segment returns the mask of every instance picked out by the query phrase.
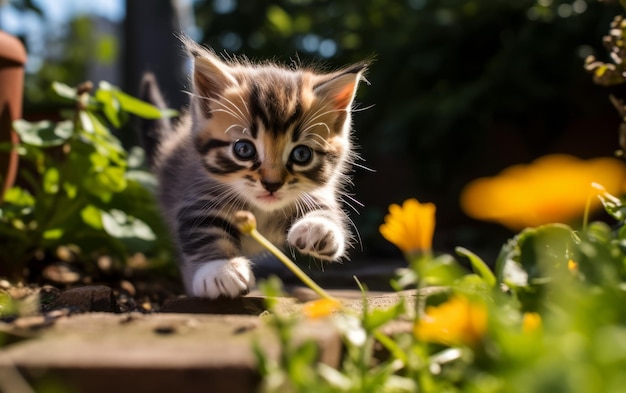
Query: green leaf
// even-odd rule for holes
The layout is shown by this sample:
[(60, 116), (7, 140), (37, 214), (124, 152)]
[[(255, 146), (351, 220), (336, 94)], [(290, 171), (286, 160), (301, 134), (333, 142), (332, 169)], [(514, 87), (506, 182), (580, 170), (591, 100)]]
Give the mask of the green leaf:
[(292, 33), (293, 27), (292, 21), (290, 16), (285, 10), (280, 7), (276, 5), (272, 5), (268, 7), (266, 15), (267, 19), (277, 32), (284, 36), (288, 36)]
[(18, 314), (19, 308), (17, 302), (7, 293), (3, 291), (0, 291), (0, 317), (12, 316)]
[(104, 81), (99, 84), (99, 90), (103, 90), (105, 97), (107, 93), (118, 102), (122, 110), (147, 119), (158, 119), (163, 116), (161, 110), (155, 106), (136, 98), (121, 91), (107, 82)]
[(71, 183), (67, 181), (63, 183), (63, 189), (69, 199), (75, 199), (78, 194), (79, 189), (76, 184)]
[(60, 175), (59, 170), (55, 167), (49, 167), (45, 172), (43, 178), (43, 188), (45, 193), (50, 194), (54, 194), (58, 193), (60, 186), (59, 188)]
[(598, 199), (599, 198), (606, 212), (616, 220), (619, 221), (624, 221), (626, 218), (626, 207), (623, 203), (622, 200), (606, 192), (598, 194)]
[(44, 230), (43, 237), (44, 239), (49, 240), (55, 240), (59, 239), (63, 236), (64, 232), (65, 231), (61, 228), (52, 228), (54, 229), (49, 229), (45, 231)]
[(102, 222), (104, 230), (111, 236), (120, 240), (130, 248), (136, 251), (148, 251), (152, 246), (152, 242), (156, 240), (156, 236), (150, 227), (140, 220), (127, 214), (123, 211), (114, 209), (108, 212), (102, 212)]
[(258, 287), (261, 292), (265, 298), (265, 303), (269, 311), (274, 311), (278, 303), (278, 298), (282, 297), (285, 293), (282, 282), (278, 277), (274, 275), (270, 275), (268, 278), (259, 282)]
[(366, 331), (372, 331), (395, 319), (404, 313), (405, 309), (405, 305), (403, 300), (401, 300), (396, 304), (386, 309), (380, 308), (375, 308), (369, 311), (367, 311), (363, 317), (363, 326)]
[(163, 117), (161, 110), (155, 106), (119, 91), (115, 91), (115, 96), (119, 101), (123, 110), (127, 112), (143, 118), (150, 119), (158, 119)]
[(91, 145), (96, 149), (98, 153), (114, 163), (118, 166), (125, 168), (127, 164), (125, 151), (120, 142), (99, 119), (97, 116), (89, 112), (85, 113), (85, 123), (89, 125), (91, 128), (88, 132), (82, 133), (85, 143)]
[(81, 210), (80, 214), (83, 222), (94, 229), (101, 230), (103, 229), (102, 214), (101, 210), (96, 207), (92, 205), (89, 205)]
[(77, 90), (65, 84), (56, 81), (52, 83), (52, 89), (58, 96), (74, 101), (78, 100)]
[(116, 128), (120, 128), (122, 124), (122, 120), (120, 114), (121, 105), (117, 99), (112, 92), (111, 90), (100, 89), (96, 92), (95, 97), (96, 99), (103, 104), (102, 110), (104, 114), (111, 124)]
[(469, 259), (473, 269), (487, 284), (490, 287), (495, 287), (496, 283), (496, 277), (486, 263), (478, 256), (469, 250), (465, 248), (461, 247), (456, 247), (455, 251), (456, 251), (458, 255), (464, 256)]
[(451, 285), (456, 280), (464, 275), (465, 273), (461, 267), (453, 257), (447, 254), (443, 254), (433, 258), (428, 258), (421, 260), (412, 261), (412, 264), (420, 276), (421, 273), (421, 279), (428, 285)]
[(95, 125), (94, 125), (92, 120), (92, 116), (90, 116), (90, 112), (84, 111), (80, 111), (79, 114), (79, 118), (82, 128), (86, 133), (93, 134), (95, 133)]
[(43, 121), (32, 123), (20, 119), (13, 122), (13, 127), (18, 134), (22, 143), (38, 147), (47, 147), (63, 145), (73, 134), (74, 130), (73, 124), (70, 120), (57, 123), (49, 121)]
[(13, 187), (8, 189), (4, 196), (4, 202), (13, 204), (14, 205), (22, 207), (29, 207), (35, 205), (35, 199), (30, 193), (30, 192), (20, 187)]
[(293, 351), (293, 352), (289, 354), (288, 363), (285, 365), (288, 369), (290, 380), (297, 386), (308, 386), (313, 382), (314, 376), (313, 370), (310, 364), (314, 364), (318, 354), (317, 344), (312, 340), (307, 340)]
[(127, 185), (127, 181), (124, 175), (126, 170), (123, 168), (109, 166), (96, 171), (92, 174), (83, 180), (83, 184), (86, 190), (91, 194), (100, 197), (104, 194), (114, 193), (123, 191)]
[(497, 281), (505, 284), (515, 292), (525, 311), (535, 311), (546, 297), (547, 285), (553, 280), (571, 276), (567, 266), (569, 259), (573, 257), (576, 251), (576, 237), (569, 226), (562, 224), (548, 224), (538, 227), (525, 229), (504, 245), (496, 262), (496, 273)]

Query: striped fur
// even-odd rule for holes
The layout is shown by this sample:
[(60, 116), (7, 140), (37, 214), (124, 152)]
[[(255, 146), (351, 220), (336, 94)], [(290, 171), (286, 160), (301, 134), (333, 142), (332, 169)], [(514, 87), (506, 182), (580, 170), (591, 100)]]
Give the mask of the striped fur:
[(257, 64), (239, 60), (224, 61), (208, 50), (188, 40), (183, 41), (194, 62), (189, 110), (172, 129), (148, 130), (151, 140), (157, 140), (153, 162), (160, 183), (159, 197), (166, 218), (174, 233), (180, 254), (182, 275), (189, 295), (208, 297), (235, 297), (245, 293), (255, 284), (249, 261), (261, 252), (258, 246), (240, 234), (231, 222), (237, 210), (250, 210), (256, 217), (259, 230), (275, 244), (282, 244), (322, 260), (335, 261), (344, 257), (351, 240), (347, 217), (340, 204), (354, 155), (351, 143), (351, 107), (356, 89), (366, 65), (360, 64), (327, 74), (305, 69), (293, 69), (271, 63)]

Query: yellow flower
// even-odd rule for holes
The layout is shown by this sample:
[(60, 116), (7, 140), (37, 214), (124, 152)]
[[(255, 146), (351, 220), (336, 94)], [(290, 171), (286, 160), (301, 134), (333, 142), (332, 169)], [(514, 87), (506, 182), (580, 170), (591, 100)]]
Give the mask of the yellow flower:
[(573, 273), (579, 272), (578, 271), (578, 263), (571, 259), (567, 261), (569, 262), (568, 263), (567, 266), (569, 271)]
[(527, 312), (523, 314), (522, 328), (523, 332), (528, 333), (534, 332), (538, 330), (542, 325), (542, 321), (541, 317), (538, 313), (532, 312)]
[(479, 341), (483, 336), (487, 327), (487, 311), (484, 304), (476, 301), (472, 302), (464, 297), (458, 296), (454, 296), (446, 302), (436, 307), (427, 307), (424, 316), (420, 318), (414, 327), (414, 334), (418, 339), (427, 341), (436, 342), (452, 345), (465, 344), (470, 345)]
[[(468, 216), (483, 220), (497, 222), (515, 231), (548, 223), (567, 222), (582, 216), (592, 189), (590, 185), (594, 182), (602, 184), (609, 192), (617, 193), (621, 191), (626, 177), (626, 166), (619, 160), (611, 158), (601, 158), (582, 160), (569, 155), (555, 154), (542, 157), (527, 165), (518, 165), (507, 168), (495, 177), (479, 178), (466, 185), (461, 194), (461, 207)], [(591, 209), (599, 207), (599, 201), (593, 198)]]
[(330, 315), (341, 308), (341, 304), (338, 300), (323, 298), (316, 300), (307, 302), (302, 306), (302, 311), (305, 316), (310, 319), (318, 319), (326, 317)]
[(405, 201), (402, 206), (395, 204), (389, 205), (389, 213), (385, 218), (385, 223), (380, 226), (379, 230), (383, 237), (398, 247), (406, 253), (431, 250), (432, 246), (432, 242), (435, 226), (435, 216), (436, 208), (434, 204), (430, 203), (421, 203), (416, 199), (412, 198)]

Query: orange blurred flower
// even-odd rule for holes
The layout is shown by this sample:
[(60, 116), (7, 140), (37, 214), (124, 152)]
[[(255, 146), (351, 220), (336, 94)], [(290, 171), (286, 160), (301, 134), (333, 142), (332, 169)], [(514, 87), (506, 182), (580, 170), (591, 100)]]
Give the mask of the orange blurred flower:
[[(517, 230), (549, 223), (567, 222), (583, 215), (586, 203), (592, 192), (591, 183), (595, 182), (601, 184), (611, 193), (621, 193), (626, 177), (626, 167), (622, 161), (612, 158), (601, 158), (582, 160), (569, 155), (555, 154), (541, 157), (529, 164), (509, 167), (496, 176), (476, 179), (468, 184), (461, 193), (461, 207), (468, 216), (478, 219), (497, 222), (513, 230)], [(595, 209), (601, 204), (594, 197), (590, 208)]]
[(324, 298), (322, 299), (310, 301), (304, 304), (302, 308), (302, 312), (307, 318), (312, 319), (318, 319), (326, 317), (330, 315), (341, 308), (341, 304), (338, 300)]
[(417, 251), (426, 251), (431, 250), (435, 226), (435, 216), (436, 208), (434, 204), (430, 203), (421, 203), (416, 199), (412, 198), (405, 201), (401, 206), (395, 204), (389, 205), (389, 213), (385, 218), (385, 223), (380, 226), (379, 230), (383, 237), (401, 249), (404, 253), (409, 253)]
[(532, 312), (527, 312), (523, 314), (522, 329), (524, 333), (530, 333), (538, 330), (542, 326), (542, 321), (541, 317), (538, 313)]
[(486, 331), (487, 325), (487, 311), (485, 305), (479, 302), (473, 302), (464, 297), (458, 296), (454, 296), (444, 303), (436, 307), (427, 307), (424, 316), (420, 318), (414, 327), (414, 334), (418, 339), (427, 341), (436, 342), (452, 345), (459, 344), (466, 344), (470, 345), (479, 341)]

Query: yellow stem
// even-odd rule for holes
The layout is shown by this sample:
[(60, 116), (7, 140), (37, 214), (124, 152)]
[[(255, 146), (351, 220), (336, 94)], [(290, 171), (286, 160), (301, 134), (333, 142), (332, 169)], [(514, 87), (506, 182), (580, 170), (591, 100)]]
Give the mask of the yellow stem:
[(296, 265), (283, 253), (255, 229), (252, 229), (249, 234), (259, 243), (274, 255), (304, 283), (321, 297), (334, 301), (338, 301), (319, 286), (305, 273)]

